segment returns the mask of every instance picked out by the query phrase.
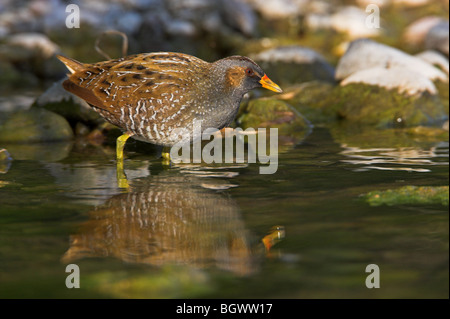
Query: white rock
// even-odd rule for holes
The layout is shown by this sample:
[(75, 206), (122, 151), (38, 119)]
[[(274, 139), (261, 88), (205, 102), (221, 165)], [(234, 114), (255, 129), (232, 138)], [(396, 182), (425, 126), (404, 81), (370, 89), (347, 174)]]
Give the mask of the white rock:
[(42, 94), (38, 97), (35, 102), (37, 106), (42, 106), (47, 104), (56, 103), (63, 102), (61, 101), (72, 99), (78, 104), (87, 109), (91, 109), (87, 102), (75, 95), (63, 89), (62, 83), (68, 78), (64, 78), (54, 83)]
[[(326, 13), (311, 13), (306, 16), (305, 23), (309, 28), (314, 30), (321, 29), (333, 29), (338, 32), (345, 33), (351, 39), (370, 37), (375, 37), (381, 35), (381, 20), (379, 29), (371, 24), (365, 24), (370, 14), (359, 8), (354, 6), (348, 6), (340, 9), (336, 12), (330, 15)], [(369, 19), (369, 23), (373, 21)]]
[(448, 120), (443, 124), (442, 128), (447, 131), (449, 131), (449, 120)]
[(298, 16), (305, 13), (309, 2), (308, 0), (244, 0), (257, 11), (265, 18), (270, 19), (280, 19)]
[(417, 46), (423, 45), (426, 36), (431, 29), (436, 25), (445, 20), (440, 17), (436, 16), (427, 16), (422, 18), (415, 21), (406, 27), (405, 31), (403, 35), (403, 38), (406, 43), (410, 45)]
[(312, 13), (319, 14), (328, 14), (332, 12), (333, 4), (328, 1), (316, 0), (309, 2), (308, 5), (307, 11), (308, 15)]
[(187, 21), (179, 20), (173, 20), (166, 26), (166, 30), (169, 34), (177, 36), (193, 36), (196, 34), (196, 30), (195, 26), (191, 23)]
[(11, 36), (8, 41), (8, 44), (16, 47), (20, 47), (39, 55), (45, 59), (49, 58), (60, 50), (58, 46), (49, 39), (46, 35), (38, 33), (21, 33)]
[(330, 24), (333, 29), (339, 32), (346, 33), (349, 37), (353, 39), (365, 37), (375, 37), (380, 35), (380, 28), (373, 27), (369, 27), (366, 23), (366, 19), (368, 18), (368, 13), (361, 9), (357, 7), (352, 6), (348, 6), (343, 8), (331, 16)]
[(372, 4), (376, 5), (381, 8), (386, 6), (390, 4), (391, 1), (389, 0), (356, 0), (356, 3), (360, 6), (365, 8), (369, 5), (373, 5)]
[(361, 83), (383, 87), (389, 90), (393, 89), (397, 89), (399, 93), (403, 93), (411, 96), (419, 94), (426, 91), (432, 94), (437, 94), (437, 90), (432, 81), (420, 74), (403, 67), (384, 68), (380, 67), (375, 67), (373, 68), (367, 69), (356, 72), (344, 79), (341, 83), (342, 87), (351, 83)]
[(252, 58), (258, 61), (275, 62), (292, 62), (300, 64), (305, 64), (312, 63), (318, 61), (327, 63), (326, 59), (321, 55), (315, 51), (311, 49), (299, 46), (284, 46), (266, 50), (252, 56)]
[(438, 67), (444, 71), (449, 75), (449, 60), (444, 56), (436, 51), (430, 50), (419, 53), (419, 54), (415, 55), (415, 56), (429, 63)]
[(306, 26), (310, 29), (312, 30), (327, 29), (331, 29), (332, 27), (332, 22), (329, 16), (325, 14), (317, 14), (313, 13), (306, 16), (305, 21)]
[(397, 5), (401, 5), (409, 7), (413, 7), (422, 6), (430, 2), (428, 1), (430, 0), (392, 0), (393, 4)]
[(346, 78), (353, 73), (367, 69), (376, 67), (381, 68), (387, 68), (402, 67), (422, 75), (432, 81), (437, 80), (448, 82), (448, 76), (443, 72), (437, 68), (421, 59), (410, 55), (397, 49), (366, 39), (360, 39), (352, 42), (346, 52), (340, 60), (337, 66), (335, 75), (337, 80), (341, 80)]
[(449, 56), (449, 20), (443, 21), (433, 26), (427, 34), (425, 40), (425, 48), (430, 49), (437, 50)]

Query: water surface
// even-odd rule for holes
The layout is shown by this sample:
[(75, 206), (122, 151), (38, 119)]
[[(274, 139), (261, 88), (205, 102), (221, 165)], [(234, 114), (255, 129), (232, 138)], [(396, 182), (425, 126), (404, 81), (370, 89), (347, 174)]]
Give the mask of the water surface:
[[(332, 298), (449, 298), (448, 207), (433, 205), (369, 206), (360, 196), (373, 190), (394, 189), (405, 185), (430, 186), (448, 185), (448, 141), (417, 142), (413, 139), (392, 143), (384, 139), (372, 143), (336, 129), (315, 128), (301, 144), (287, 148), (279, 157), (278, 171), (272, 175), (259, 175), (259, 164), (197, 165), (174, 165), (169, 168), (163, 166), (156, 151), (137, 151), (127, 144), (125, 167), (130, 187), (126, 190), (117, 187), (114, 148), (89, 145), (85, 142), (5, 146), (15, 160), (3, 167), (0, 177), (0, 297), (31, 298)], [(381, 272), (381, 289), (368, 289), (365, 285), (367, 264), (377, 264)], [(285, 237), (267, 252), (261, 240), (275, 226), (284, 226)], [(65, 267), (73, 262), (80, 267), (80, 289), (67, 289)]]

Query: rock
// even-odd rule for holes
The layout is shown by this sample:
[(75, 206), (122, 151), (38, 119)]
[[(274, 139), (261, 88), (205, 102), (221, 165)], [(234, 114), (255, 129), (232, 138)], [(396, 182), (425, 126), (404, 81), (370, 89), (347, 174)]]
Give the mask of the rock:
[(166, 32), (171, 35), (174, 36), (179, 36), (192, 37), (196, 35), (197, 31), (194, 25), (190, 22), (182, 20), (171, 20), (166, 26)]
[(449, 115), (449, 87), (448, 83), (440, 82), (436, 82), (435, 85), (439, 93), (439, 95), (442, 105), (443, 105), (447, 115)]
[(366, 126), (372, 126), (377, 128), (408, 127), (412, 127), (422, 125), (428, 126), (433, 125), (441, 125), (448, 117), (447, 113), (444, 106), (441, 102), (439, 96), (428, 94), (419, 94), (411, 96), (399, 93), (397, 89), (389, 90), (378, 85), (373, 85), (358, 83), (348, 83), (344, 86), (337, 86), (330, 95), (323, 98), (322, 103), (327, 103), (335, 109), (338, 117), (349, 122), (356, 123)]
[(415, 56), (423, 60), (432, 65), (436, 66), (449, 75), (449, 60), (444, 56), (436, 51), (430, 50), (419, 53), (419, 54), (415, 55)]
[[(19, 93), (15, 92), (12, 94), (7, 94), (0, 96), (0, 112), (13, 112), (21, 110), (25, 110), (28, 109), (36, 98), (36, 95), (31, 92), (24, 93), (19, 91)], [(0, 124), (3, 122), (0, 118)]]
[(431, 28), (427, 34), (425, 40), (425, 48), (428, 49), (435, 50), (439, 51), (448, 56), (449, 56), (449, 20), (440, 22)]
[(363, 83), (365, 84), (383, 87), (389, 90), (397, 89), (399, 93), (404, 93), (410, 96), (417, 95), (426, 92), (433, 94), (437, 94), (437, 90), (433, 82), (421, 74), (402, 67), (395, 67), (387, 69), (380, 67), (373, 67), (375, 68), (366, 69), (353, 73), (342, 81), (340, 85), (344, 86), (353, 83)]
[(133, 34), (139, 30), (143, 21), (141, 14), (138, 13), (133, 11), (128, 12), (124, 13), (117, 17), (116, 28), (122, 32), (129, 34)]
[(264, 19), (273, 20), (280, 19), (284, 19), (292, 17), (298, 16), (305, 13), (307, 6), (309, 2), (308, 0), (244, 0), (252, 7), (263, 16)]
[(437, 139), (441, 141), (449, 140), (448, 139), (448, 129), (446, 130), (445, 128), (445, 123), (449, 123), (448, 122), (448, 120), (447, 120), (442, 127), (434, 127), (418, 126), (410, 128), (407, 128), (403, 131), (412, 137), (416, 139), (423, 139), (421, 140), (430, 139)]
[[(330, 125), (340, 119), (342, 123), (355, 124), (374, 128), (413, 127), (423, 125), (435, 125), (440, 126), (448, 117), (448, 109), (439, 96), (424, 93), (411, 96), (399, 93), (397, 89), (391, 90), (378, 86), (360, 83), (349, 83), (345, 86), (337, 86), (324, 82), (308, 82), (288, 88), (284, 93), (276, 96), (277, 98), (287, 102), (291, 105), (315, 125), (320, 124)], [(430, 84), (429, 79), (424, 79)]]
[(363, 10), (357, 7), (352, 6), (348, 6), (341, 9), (330, 17), (331, 21), (330, 22), (331, 27), (335, 30), (347, 34), (351, 39), (355, 39), (365, 37), (375, 37), (380, 35), (380, 28), (370, 28), (366, 25), (366, 21), (368, 14)]
[(427, 16), (414, 21), (411, 25), (407, 26), (403, 34), (403, 38), (404, 42), (410, 46), (415, 47), (421, 47), (424, 45), (426, 36), (432, 28), (443, 21), (445, 20), (441, 17), (435, 16)]
[(409, 7), (416, 7), (423, 6), (429, 3), (429, 0), (392, 0), (393, 4), (398, 5)]
[(449, 186), (405, 186), (400, 188), (383, 191), (373, 191), (368, 193), (363, 197), (368, 204), (372, 206), (389, 205), (387, 206), (398, 205), (438, 205), (449, 206)]
[(49, 39), (46, 35), (37, 33), (21, 33), (12, 36), (7, 40), (5, 44), (0, 46), (0, 59), (12, 64), (20, 70), (21, 76), (26, 82), (30, 75), (35, 75), (39, 78), (53, 77), (64, 69), (54, 56), (59, 51), (59, 47)]
[(221, 0), (220, 2), (225, 22), (233, 28), (238, 30), (242, 33), (247, 36), (251, 36), (255, 34), (256, 30), (257, 17), (255, 13), (251, 7), (246, 3), (242, 1), (238, 0)]
[(397, 49), (366, 39), (360, 39), (352, 42), (344, 55), (339, 61), (336, 70), (336, 79), (341, 80), (358, 71), (377, 67), (391, 69), (395, 67), (402, 67), (420, 74), (432, 81), (438, 80), (444, 82), (448, 82), (448, 76), (438, 69), (426, 62), (416, 57), (412, 56)]
[(12, 87), (26, 87), (36, 85), (38, 84), (38, 79), (33, 75), (29, 73), (21, 74), (21, 72), (10, 63), (6, 61), (0, 61), (0, 92), (7, 90)]
[(28, 58), (39, 58), (44, 60), (52, 57), (55, 53), (59, 52), (59, 47), (49, 39), (46, 35), (38, 33), (22, 33), (11, 36), (7, 42), (10, 52), (9, 60), (14, 60), (18, 59), (18, 52), (21, 59)]
[(18, 143), (8, 144), (8, 149), (10, 152), (13, 159), (18, 160), (46, 161), (53, 162), (59, 161), (67, 157), (72, 149), (73, 145), (72, 141), (67, 140), (65, 141), (61, 141), (46, 143)]
[[(442, 137), (446, 133), (440, 128), (433, 128), (420, 126), (408, 128), (390, 128), (378, 129), (371, 126), (355, 125), (349, 122), (338, 122), (327, 126), (335, 143), (339, 144), (344, 151), (340, 153), (355, 165), (361, 164), (376, 169), (378, 165), (383, 163), (394, 170), (405, 168), (405, 158), (413, 166), (413, 162), (419, 164), (418, 170), (422, 171), (423, 168), (421, 159), (425, 157), (435, 157), (436, 149), (448, 138)], [(367, 158), (361, 155), (370, 153), (371, 158)], [(403, 164), (398, 167), (397, 164)]]
[(384, 7), (385, 7), (390, 4), (391, 0), (356, 0), (356, 2), (360, 7), (364, 7), (365, 8), (369, 5), (373, 4), (376, 5), (381, 8)]
[(67, 121), (59, 115), (44, 109), (36, 108), (32, 108), (26, 111), (21, 111), (14, 114), (0, 126), (0, 141), (10, 143), (24, 143), (45, 142), (67, 140), (71, 139), (73, 136), (73, 132)]
[(323, 103), (327, 96), (331, 96), (334, 88), (334, 85), (328, 82), (312, 81), (293, 86), (289, 88), (282, 94), (277, 95), (277, 99), (279, 99), (287, 102), (291, 105), (304, 116), (315, 125), (332, 122), (336, 121), (336, 111), (333, 107), (333, 104)]
[(320, 80), (334, 83), (334, 69), (325, 59), (322, 55), (311, 49), (299, 46), (283, 46), (266, 50), (257, 54), (251, 56), (271, 77), (274, 81), (280, 85), (287, 85), (295, 83), (306, 82), (314, 80)]
[(367, 37), (375, 37), (381, 34), (380, 28), (371, 28), (366, 25), (366, 22), (368, 15), (365, 11), (357, 7), (351, 6), (348, 6), (341, 8), (333, 14), (323, 13), (313, 13), (308, 15), (305, 20), (306, 25), (312, 30), (325, 29), (331, 29), (341, 33), (346, 34), (348, 38), (353, 39)]
[(61, 83), (66, 80), (66, 77), (55, 83), (41, 95), (37, 98), (33, 104), (33, 107), (46, 109), (62, 116), (71, 123), (74, 124), (78, 122), (93, 124), (98, 124), (104, 122), (101, 116), (96, 112), (82, 99), (64, 90)]
[(302, 140), (310, 133), (312, 126), (308, 120), (307, 120), (287, 103), (273, 98), (261, 98), (252, 100), (248, 104), (238, 117), (237, 123), (242, 129), (253, 128), (256, 130), (259, 128), (278, 128), (278, 132), (280, 143), (280, 145), (289, 144), (290, 146), (297, 144)]

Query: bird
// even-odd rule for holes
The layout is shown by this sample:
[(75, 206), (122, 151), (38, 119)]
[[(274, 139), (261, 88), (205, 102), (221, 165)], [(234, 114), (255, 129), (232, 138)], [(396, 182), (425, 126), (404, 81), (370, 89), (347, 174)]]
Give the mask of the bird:
[(62, 85), (65, 90), (83, 99), (106, 120), (122, 129), (123, 134), (116, 139), (116, 160), (123, 162), (123, 152), (126, 141), (130, 137), (154, 144), (163, 146), (162, 157), (170, 160), (169, 148), (179, 142), (191, 142), (195, 137), (190, 134), (195, 121), (201, 123), (202, 129), (211, 128), (221, 129), (230, 125), (238, 113), (241, 100), (246, 93), (253, 89), (262, 87), (275, 92), (282, 92), (282, 89), (267, 76), (260, 66), (248, 57), (235, 55), (221, 59), (211, 63), (191, 55), (175, 52), (155, 52), (137, 54), (115, 59), (89, 64), (80, 62), (71, 58), (60, 55), (56, 56), (66, 66), (70, 73)]

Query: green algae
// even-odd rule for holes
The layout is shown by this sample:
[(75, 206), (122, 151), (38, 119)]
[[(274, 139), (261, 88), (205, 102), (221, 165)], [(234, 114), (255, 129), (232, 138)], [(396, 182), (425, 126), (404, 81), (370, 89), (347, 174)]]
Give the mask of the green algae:
[(383, 191), (373, 191), (366, 194), (364, 198), (369, 205), (374, 206), (386, 205), (390, 206), (395, 205), (428, 205), (437, 204), (445, 206), (449, 205), (449, 186), (440, 186), (436, 187), (426, 186), (419, 187), (415, 186), (405, 186), (398, 189), (395, 189)]
[(62, 116), (44, 109), (32, 108), (32, 109), (15, 113), (0, 126), (0, 142), (17, 143), (23, 143), (46, 142), (54, 141), (69, 140), (73, 138), (73, 132), (69, 124)]

